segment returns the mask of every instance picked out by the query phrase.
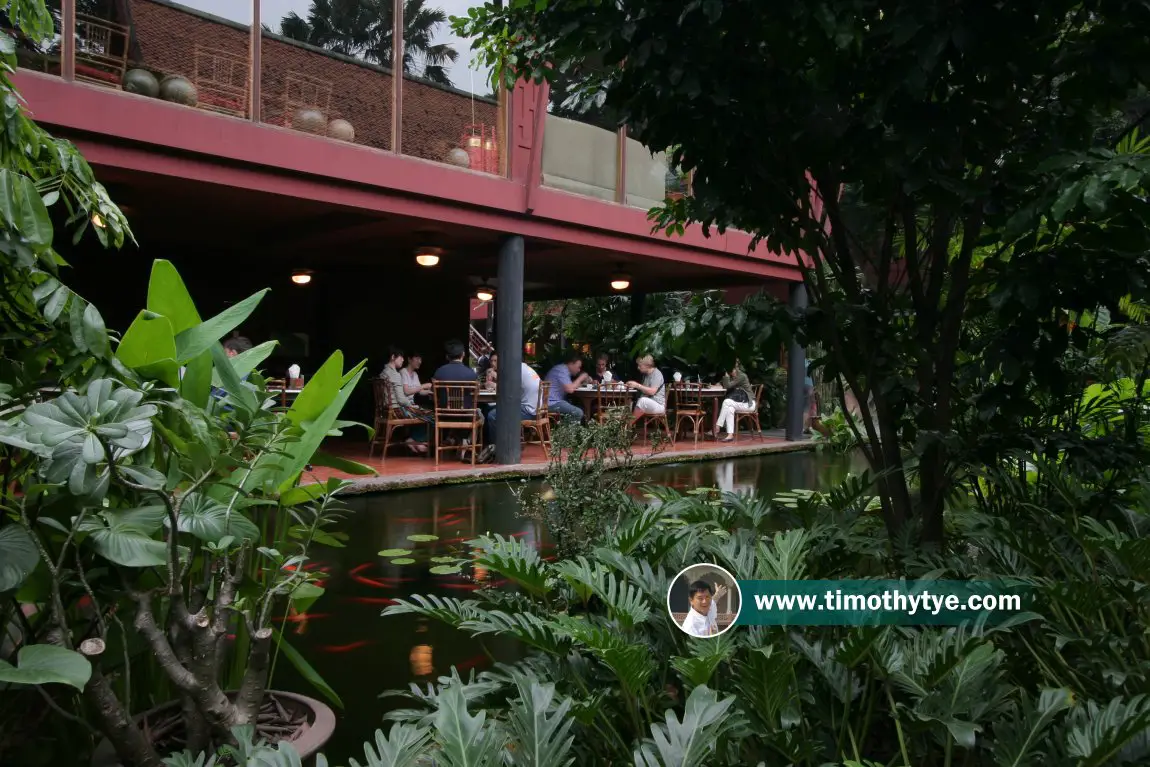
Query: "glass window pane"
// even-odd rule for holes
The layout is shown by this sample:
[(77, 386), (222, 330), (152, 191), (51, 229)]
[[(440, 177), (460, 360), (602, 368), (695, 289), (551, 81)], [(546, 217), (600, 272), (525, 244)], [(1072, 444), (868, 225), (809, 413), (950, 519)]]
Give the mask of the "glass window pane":
[(54, 33), (42, 40), (32, 40), (21, 32), (12, 28), (6, 15), (0, 15), (0, 25), (13, 36), (16, 42), (17, 67), (58, 76), (62, 75), (61, 52), (61, 30), (62, 24), (60, 0), (50, 0), (46, 4), (53, 18)]
[(477, 66), (471, 46), (472, 40), (457, 37), (451, 28), (449, 17), (467, 15), (469, 7), (477, 4), (472, 0), (398, 0), (404, 5), (404, 78), (401, 152), (408, 155), (450, 164), (476, 171), (495, 174), (503, 174), (506, 139), (505, 126), (506, 102), (490, 85), (490, 70)]
[(391, 37), (391, 0), (349, 0), (317, 2), (310, 0), (261, 0), (262, 43), (261, 48), (261, 118), (263, 122), (332, 139), (387, 150), (391, 148), (392, 110)]
[(181, 4), (148, 0), (77, 0), (76, 53), (76, 81), (114, 88), (191, 107), (241, 117), (247, 113), (248, 96), (251, 3), (244, 0), (186, 0)]
[(542, 159), (542, 184), (565, 191), (613, 202), (617, 200), (619, 139), (618, 134), (618, 121), (613, 114), (601, 107), (571, 103), (566, 81), (560, 76), (555, 79), (549, 91), (549, 102), (544, 131)]

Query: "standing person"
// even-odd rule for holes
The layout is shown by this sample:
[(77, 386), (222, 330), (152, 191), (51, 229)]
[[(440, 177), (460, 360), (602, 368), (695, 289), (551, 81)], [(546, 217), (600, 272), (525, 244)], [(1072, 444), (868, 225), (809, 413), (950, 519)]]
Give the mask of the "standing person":
[(636, 401), (633, 411), (633, 424), (638, 422), (644, 415), (660, 415), (666, 412), (666, 395), (664, 377), (655, 365), (654, 358), (649, 354), (641, 357), (637, 360), (638, 368), (642, 378), (642, 382), (626, 381), (626, 387), (639, 392), (641, 396)]
[(433, 422), (433, 416), (425, 410), (417, 406), (410, 395), (406, 392), (400, 371), (404, 362), (403, 351), (393, 346), (389, 351), (389, 358), (380, 376), (391, 386), (392, 403), (405, 417), (421, 420), (421, 424), (412, 427), (410, 435), (405, 443), (414, 454), (427, 454), (428, 425)]
[(613, 380), (615, 378), (614, 374), (610, 369), (610, 359), (608, 354), (602, 352), (597, 355), (594, 368), (589, 374), (589, 378), (596, 383), (600, 383), (604, 381), (605, 374), (610, 373)]
[(731, 371), (725, 375), (721, 382), (722, 387), (727, 389), (727, 396), (722, 402), (718, 418), (714, 428), (715, 436), (718, 440), (720, 428), (725, 427), (726, 435), (721, 441), (730, 443), (734, 439), (733, 434), (736, 422), (736, 412), (744, 413), (753, 411), (755, 406), (753, 391), (747, 376), (740, 368), (738, 360)]
[[(539, 376), (526, 362), (521, 362), (521, 399), (519, 416), (521, 420), (533, 420), (536, 415), (541, 380)], [(494, 446), (495, 442), (495, 426), (497, 415), (497, 408), (493, 408), (487, 415), (487, 440), (489, 445)]]
[(567, 401), (567, 397), (572, 393), (589, 378), (588, 373), (582, 372), (582, 357), (577, 353), (571, 350), (566, 356), (564, 362), (556, 365), (548, 372), (545, 378), (551, 385), (548, 401), (549, 410), (555, 412), (568, 419), (579, 421), (583, 419), (584, 413), (582, 409)]
[(804, 413), (803, 434), (810, 434), (812, 424), (818, 420), (818, 405), (816, 395), (815, 384), (813, 379), (811, 366), (808, 365), (804, 382)]

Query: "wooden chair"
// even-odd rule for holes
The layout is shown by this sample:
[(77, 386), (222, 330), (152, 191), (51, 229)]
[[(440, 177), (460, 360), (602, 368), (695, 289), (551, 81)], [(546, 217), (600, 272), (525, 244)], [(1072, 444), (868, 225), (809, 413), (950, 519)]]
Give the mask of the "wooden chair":
[[(471, 449), (471, 463), (474, 467), (482, 445), (483, 421), (477, 408), (479, 388), (478, 382), (453, 382), (433, 381), (435, 424), (435, 465), (439, 465), (441, 451)], [(458, 444), (443, 444), (440, 434), (445, 431), (449, 433), (462, 433), (461, 436), (470, 436), (470, 445)]]
[(549, 451), (551, 440), (551, 421), (548, 407), (549, 401), (550, 381), (541, 381), (539, 389), (535, 417), (531, 419), (521, 419), (521, 426), (524, 431), (529, 429), (534, 431), (537, 441), (533, 442), (526, 439), (526, 434), (523, 435), (523, 443), (528, 444), (541, 444), (545, 451)]
[(684, 420), (691, 424), (695, 447), (698, 445), (699, 438), (703, 430), (703, 425), (708, 416), (704, 404), (702, 394), (702, 385), (697, 383), (680, 382), (671, 384), (671, 390), (675, 398), (675, 426), (674, 433), (677, 437)]
[(122, 81), (126, 71), (129, 52), (130, 27), (97, 17), (77, 12), (76, 19), (75, 80), (122, 90)]
[(404, 427), (417, 426), (425, 422), (420, 419), (409, 417), (393, 404), (393, 387), (385, 378), (374, 378), (372, 382), (375, 404), (374, 427), (375, 434), (369, 448), (369, 460), (373, 455), (376, 445), (381, 445), (381, 464), (385, 462), (387, 449), (393, 445), (391, 438), (394, 431)]
[(248, 113), (250, 64), (247, 56), (211, 48), (197, 44), (195, 48), (195, 83), (198, 94), (198, 106), (203, 109), (231, 116), (246, 117)]
[(752, 386), (754, 395), (753, 399), (754, 409), (750, 411), (746, 412), (735, 411), (734, 437), (736, 442), (738, 441), (739, 429), (740, 424), (744, 419), (750, 421), (754, 431), (754, 435), (757, 435), (759, 439), (765, 441), (760, 421), (759, 411), (762, 393), (764, 386), (761, 384)]
[(600, 423), (604, 423), (611, 414), (620, 412), (629, 413), (631, 409), (628, 402), (630, 398), (628, 390), (619, 385), (600, 382), (596, 386), (596, 392), (594, 400), (595, 408), (594, 418)]
[(279, 392), (280, 400), (280, 405), (285, 408), (288, 406), (287, 397), (287, 383), (285, 379), (267, 379), (267, 388), (269, 392)]
[(667, 434), (673, 447), (675, 443), (675, 436), (670, 427), (669, 419), (667, 414), (672, 408), (674, 400), (673, 397), (674, 393), (674, 389), (665, 389), (666, 395), (664, 410), (661, 414), (652, 414), (644, 413), (640, 415), (639, 421), (642, 425), (642, 432), (644, 444), (648, 439), (648, 426), (661, 427)]

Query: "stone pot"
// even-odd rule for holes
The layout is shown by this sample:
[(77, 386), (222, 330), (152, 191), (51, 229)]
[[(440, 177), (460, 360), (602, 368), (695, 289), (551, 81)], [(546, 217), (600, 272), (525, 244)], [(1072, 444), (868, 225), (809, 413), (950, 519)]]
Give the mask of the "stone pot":
[(194, 85), (184, 77), (176, 75), (171, 75), (164, 78), (159, 85), (159, 94), (162, 99), (168, 101), (194, 107), (198, 102), (198, 92)]
[(140, 68), (128, 70), (122, 79), (123, 90), (152, 98), (159, 96), (160, 90), (160, 83), (152, 72)]
[(456, 165), (467, 169), (470, 165), (470, 157), (464, 149), (457, 147), (450, 150), (446, 159), (448, 163)]
[[(303, 762), (318, 753), (331, 737), (335, 730), (336, 720), (334, 713), (326, 704), (309, 697), (292, 693), (274, 690), (268, 690), (287, 708), (293, 708), (297, 711), (303, 710), (308, 713), (308, 726), (292, 743)], [(110, 741), (104, 739), (97, 745), (90, 762), (90, 767), (122, 767)], [(146, 719), (170, 713), (179, 707), (180, 701), (171, 701), (143, 713), (135, 717), (138, 724)], [(229, 699), (234, 699), (236, 691), (226, 692)], [(170, 754), (160, 754), (160, 758), (166, 758)]]
[(354, 142), (355, 136), (354, 128), (351, 123), (343, 119), (334, 119), (327, 126), (329, 136), (333, 138), (347, 142)]
[(296, 110), (293, 114), (291, 120), (291, 127), (298, 130), (323, 135), (327, 127), (327, 120), (325, 115), (317, 109), (305, 107)]

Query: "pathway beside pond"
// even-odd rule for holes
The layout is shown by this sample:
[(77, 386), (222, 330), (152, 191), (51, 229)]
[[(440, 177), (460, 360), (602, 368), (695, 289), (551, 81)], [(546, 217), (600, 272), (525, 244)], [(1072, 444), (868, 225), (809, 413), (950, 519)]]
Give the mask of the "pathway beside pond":
[[(461, 462), (452, 454), (444, 455), (439, 466), (435, 466), (434, 459), (405, 454), (402, 448), (394, 448), (383, 463), (378, 455), (368, 458), (368, 444), (364, 441), (332, 440), (324, 444), (324, 450), (334, 455), (368, 464), (378, 472), (378, 476), (356, 476), (334, 469), (318, 467), (304, 475), (304, 483), (323, 481), (333, 476), (355, 481), (346, 493), (367, 493), (544, 475), (547, 467), (547, 456), (540, 445), (524, 445), (521, 463), (510, 465), (492, 464), (473, 466)], [(767, 432), (763, 439), (743, 433), (735, 443), (683, 440), (653, 451), (649, 446), (636, 445), (633, 458), (637, 464), (654, 465), (695, 461), (707, 461), (814, 449), (814, 443), (807, 440), (794, 442), (785, 440), (780, 433)]]

